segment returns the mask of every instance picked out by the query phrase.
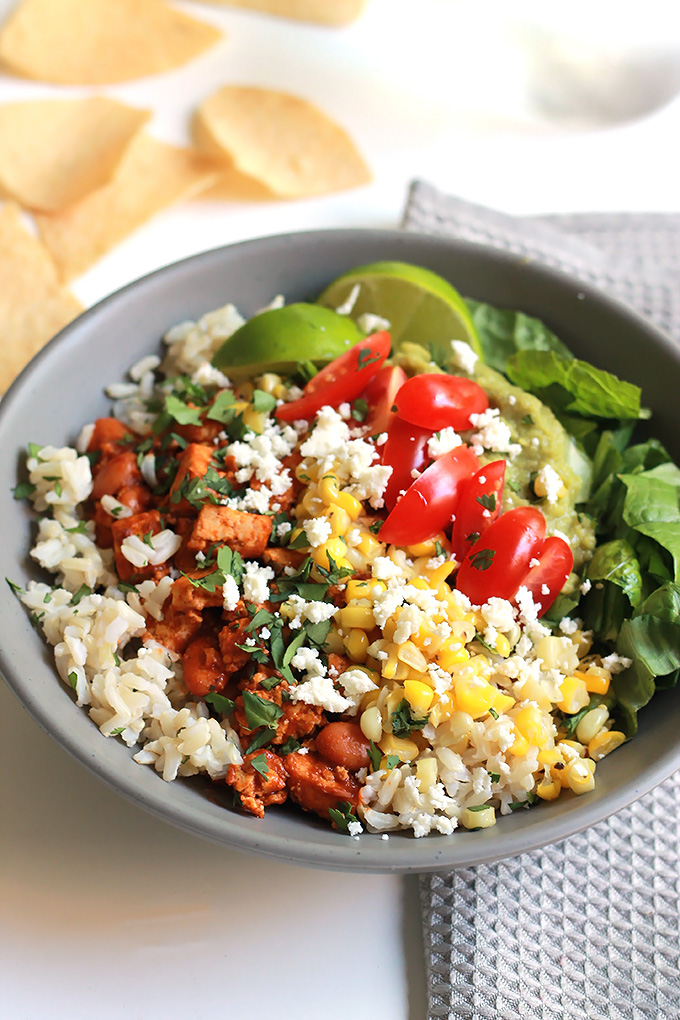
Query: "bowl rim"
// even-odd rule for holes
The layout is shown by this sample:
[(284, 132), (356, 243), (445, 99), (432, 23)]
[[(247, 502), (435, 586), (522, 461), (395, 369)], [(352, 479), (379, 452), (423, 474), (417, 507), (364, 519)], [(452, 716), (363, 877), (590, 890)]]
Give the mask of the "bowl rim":
[[(634, 784), (626, 783), (603, 799), (594, 796), (566, 801), (567, 809), (497, 837), (496, 829), (464, 834), (465, 847), (459, 845), (460, 837), (437, 837), (417, 841), (418, 853), (411, 838), (390, 840), (389, 854), (372, 838), (364, 836), (357, 840), (337, 838), (337, 845), (318, 845), (251, 828), (226, 833), (211, 817), (197, 818), (179, 802), (169, 809), (164, 797), (169, 787), (154, 773), (159, 783), (157, 796), (111, 770), (105, 756), (98, 761), (72, 737), (67, 719), (54, 718), (43, 704), (31, 697), (31, 690), (24, 677), (16, 672), (3, 641), (0, 645), (0, 672), (18, 699), (46, 732), (110, 787), (163, 820), (216, 843), (310, 866), (369, 872), (421, 872), (490, 863), (560, 841), (606, 819), (654, 788), (680, 766), (680, 744), (659, 751), (655, 761), (647, 764)], [(128, 295), (147, 289), (152, 282), (184, 274), (187, 268), (238, 257), (239, 253), (287, 243), (331, 245), (341, 238), (356, 242), (419, 243), (439, 250), (480, 253), (501, 265), (515, 265), (519, 260), (540, 277), (574, 287), (615, 315), (626, 319), (657, 348), (665, 349), (680, 365), (680, 352), (672, 338), (646, 320), (638, 311), (591, 283), (535, 258), (528, 259), (489, 244), (400, 230), (361, 228), (311, 230), (260, 237), (213, 248), (163, 266), (129, 283), (92, 306), (61, 330), (27, 365), (0, 401), (0, 435), (20, 406), (35, 372), (54, 359), (85, 329), (123, 305)], [(60, 692), (64, 692), (52, 660), (51, 665)], [(88, 715), (71, 701), (78, 714)]]

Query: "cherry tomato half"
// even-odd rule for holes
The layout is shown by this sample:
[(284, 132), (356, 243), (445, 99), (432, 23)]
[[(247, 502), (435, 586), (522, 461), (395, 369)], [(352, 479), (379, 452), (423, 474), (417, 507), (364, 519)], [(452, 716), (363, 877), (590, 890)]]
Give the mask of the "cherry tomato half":
[(469, 479), (463, 483), (453, 525), (451, 542), (454, 555), (460, 562), (471, 547), (485, 532), (498, 517), (500, 512), (506, 465), (505, 460), (501, 459), (483, 466)]
[(530, 591), (539, 610), (538, 616), (542, 616), (550, 607), (561, 590), (573, 567), (573, 553), (568, 544), (560, 537), (552, 536), (546, 539), (534, 556), (539, 561), (531, 567), (521, 582), (521, 586), (525, 587)]
[(385, 365), (376, 373), (360, 396), (365, 400), (368, 406), (368, 413), (364, 424), (369, 426), (372, 435), (377, 435), (388, 431), (396, 413), (392, 409), (398, 392), (408, 378), (402, 367)]
[(545, 535), (546, 523), (543, 514), (533, 507), (518, 507), (501, 515), (468, 551), (457, 574), (456, 585), (475, 605), (483, 605), (492, 595), (508, 600), (512, 599), (529, 570), (529, 564), (542, 546)]
[(341, 403), (354, 400), (376, 374), (389, 354), (391, 341), (388, 333), (383, 331), (369, 336), (329, 363), (308, 382), (300, 399), (277, 407), (275, 414), (279, 418), (287, 421), (310, 420), (323, 405), (338, 407)]
[(401, 495), (413, 484), (413, 470), (421, 471), (427, 463), (427, 443), (433, 434), (430, 429), (422, 429), (394, 416), (393, 420), (388, 432), (388, 438), (383, 448), (381, 461), (383, 465), (393, 467), (383, 496), (386, 507), (390, 510), (394, 508)]
[(470, 415), (484, 412), (489, 406), (488, 397), (483, 389), (470, 378), (433, 373), (417, 375), (408, 380), (400, 390), (395, 401), (398, 415), (410, 423), (436, 431), (449, 426), (457, 430), (463, 430), (471, 427)]
[(478, 457), (466, 446), (460, 446), (441, 457), (425, 470), (421, 476), (413, 482), (391, 512), (377, 535), (380, 540), (401, 546), (422, 542), (436, 534), (448, 525), (455, 510), (463, 481), (471, 476), (479, 467)]

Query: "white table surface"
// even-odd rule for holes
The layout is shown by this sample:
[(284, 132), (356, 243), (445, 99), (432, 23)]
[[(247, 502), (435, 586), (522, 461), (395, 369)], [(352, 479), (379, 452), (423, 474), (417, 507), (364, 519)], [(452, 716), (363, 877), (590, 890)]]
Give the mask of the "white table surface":
[[(279, 1020), (308, 1017), (419, 1020), (426, 1010), (416, 879), (309, 871), (216, 847), (180, 832), (117, 797), (52, 742), (0, 684), (0, 1014), (4, 1020), (190, 1018), (276, 1014)], [(188, 203), (163, 213), (107, 256), (74, 286), (88, 305), (136, 277), (194, 252), (250, 237), (316, 227), (398, 225), (409, 180), (419, 175), (464, 198), (523, 213), (599, 210), (680, 211), (677, 171), (680, 99), (635, 122), (583, 127), (533, 116), (511, 74), (499, 31), (494, 35), (483, 0), (474, 6), (452, 0), (371, 0), (364, 18), (344, 30), (329, 30), (189, 1), (181, 6), (224, 27), (229, 38), (203, 58), (175, 73), (105, 90), (114, 97), (155, 110), (151, 131), (167, 141), (186, 141), (188, 116), (197, 101), (224, 83), (251, 83), (289, 90), (313, 100), (348, 128), (372, 167), (375, 182), (359, 190), (309, 201), (260, 203)], [(56, 88), (0, 75), (0, 100), (86, 94), (88, 89)], [(13, 7), (11, 0), (0, 0), (0, 16)]]

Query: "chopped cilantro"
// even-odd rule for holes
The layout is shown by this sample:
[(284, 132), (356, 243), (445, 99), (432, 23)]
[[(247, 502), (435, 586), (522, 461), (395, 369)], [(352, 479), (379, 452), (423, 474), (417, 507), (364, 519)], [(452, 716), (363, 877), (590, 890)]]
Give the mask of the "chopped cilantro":
[(465, 537), (465, 541), (473, 544), (481, 537), (480, 532), (472, 532)]
[(123, 581), (119, 581), (117, 588), (123, 593), (131, 592), (137, 593), (138, 589), (137, 589), (136, 585)]
[(263, 752), (251, 759), (250, 763), (255, 770), (263, 777), (266, 778), (269, 772), (269, 767), (267, 761), (266, 756)]
[(262, 698), (250, 691), (246, 690), (243, 693), (243, 704), (246, 717), (249, 728), (253, 730), (261, 726), (271, 726), (280, 718), (283, 713), (282, 709), (273, 702)]
[(120, 657), (118, 655), (114, 650), (113, 655), (113, 657), (114, 663), (116, 667), (120, 667), (121, 663)]
[(351, 414), (353, 419), (359, 422), (363, 422), (366, 418), (369, 410), (368, 404), (366, 400), (362, 398), (358, 398), (353, 402)]
[(521, 424), (528, 426), (534, 425), (534, 420), (531, 414), (527, 414), (521, 419)]
[(298, 363), (296, 367), (295, 377), (303, 386), (313, 378), (319, 372), (316, 366), (312, 361), (306, 360)]
[(495, 554), (495, 550), (491, 549), (484, 549), (478, 551), (471, 556), (470, 561), (470, 565), (475, 569), (482, 571), (488, 569), (492, 564)]
[(33, 457), (38, 458), (41, 451), (43, 447), (37, 444), (33, 443), (29, 443), (28, 446), (29, 456)]
[(29, 497), (35, 492), (36, 486), (29, 482), (22, 482), (12, 489), (14, 500), (20, 500)]
[(340, 831), (349, 833), (349, 823), (359, 821), (353, 811), (351, 803), (349, 802), (338, 802), (337, 808), (329, 808), (329, 815), (331, 820)]
[(110, 732), (109, 736), (117, 736), (119, 735), (124, 731), (125, 727), (123, 726), (119, 726)]
[(367, 750), (372, 769), (375, 772), (379, 770), (381, 766), (382, 752), (378, 746), (371, 739), (369, 747)]
[(252, 401), (254, 412), (269, 414), (276, 406), (276, 398), (272, 395), (256, 388), (253, 393)]
[(61, 498), (63, 491), (60, 479), (56, 479), (54, 487), (54, 490), (58, 498)]
[(186, 439), (174, 431), (170, 433), (170, 439), (173, 441), (183, 450), (189, 445)]
[(12, 591), (18, 594), (23, 594), (24, 590), (17, 584), (7, 577), (5, 579)]
[(167, 417), (181, 425), (201, 425), (200, 410), (195, 407), (190, 407), (183, 401), (173, 394), (168, 394), (165, 398), (164, 405), (165, 415), (161, 414), (157, 420), (157, 423), (162, 420), (167, 420)]
[(472, 812), (477, 812), (484, 811), (491, 806), (488, 804), (482, 804), (478, 805), (474, 805), (466, 809)]
[(368, 530), (372, 533), (377, 535), (379, 532), (384, 522), (381, 520), (377, 520), (370, 524)]
[(246, 755), (269, 744), (276, 733), (276, 726), (264, 726), (246, 749)]
[(307, 548), (309, 545), (309, 540), (304, 529), (302, 529), (295, 539), (288, 542), (288, 548), (293, 549), (298, 549)]
[(489, 714), (496, 720), (500, 717), (497, 711), (492, 707), (490, 708), (489, 709)]
[(497, 505), (497, 498), (495, 493), (490, 493), (488, 494), (483, 494), (477, 497), (476, 500), (485, 510), (494, 511)]
[(152, 539), (153, 535), (153, 531), (150, 529), (149, 531), (142, 535), (142, 539), (143, 543), (147, 545), (154, 550)]
[(204, 701), (209, 704), (219, 713), (223, 715), (230, 715), (233, 711), (235, 707), (235, 703), (230, 699), (216, 692), (210, 692), (205, 696)]
[(285, 756), (298, 750), (302, 746), (299, 740), (289, 736), (284, 743), (278, 747), (278, 752), (280, 756)]
[(438, 539), (435, 543), (435, 556), (438, 557), (446, 555), (445, 551)]
[(88, 534), (86, 521), (80, 521), (77, 525), (71, 528), (64, 529), (68, 533)]
[(76, 592), (72, 595), (71, 600), (71, 604), (74, 606), (78, 605), (83, 598), (92, 594), (92, 590), (87, 584), (82, 584)]
[(233, 391), (229, 390), (222, 390), (216, 397), (213, 403), (206, 414), (206, 418), (215, 421), (223, 423), (231, 423), (235, 414), (234, 408), (235, 398)]
[(414, 716), (410, 704), (406, 699), (402, 699), (396, 710), (392, 714), (391, 718), (392, 726), (392, 731), (397, 738), (408, 737), (413, 730), (420, 730), (427, 724), (429, 716), (418, 717)]
[(369, 346), (362, 346), (357, 349), (357, 369), (359, 370), (369, 366), (381, 360), (381, 355), (378, 353), (373, 353)]
[(78, 677), (76, 671), (71, 671), (68, 675), (68, 680), (73, 689), (76, 690), (77, 686)]
[(316, 567), (318, 572), (329, 585), (337, 584), (343, 579), (354, 574), (354, 569), (344, 567), (338, 568), (337, 564), (331, 554), (326, 553), (329, 564), (329, 568), (325, 568), (317, 564)]
[(387, 771), (392, 771), (400, 762), (399, 755), (391, 754), (386, 756), (385, 763), (385, 767)]
[(489, 772), (488, 774), (490, 778), (493, 783), (496, 783), (500, 782), (500, 773), (494, 772)]

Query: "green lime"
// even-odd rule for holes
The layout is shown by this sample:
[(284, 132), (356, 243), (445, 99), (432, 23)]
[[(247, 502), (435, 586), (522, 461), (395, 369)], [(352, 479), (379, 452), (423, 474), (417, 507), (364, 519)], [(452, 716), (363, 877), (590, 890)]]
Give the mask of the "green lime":
[(232, 377), (243, 377), (265, 371), (290, 372), (299, 362), (306, 361), (322, 364), (334, 359), (363, 338), (362, 334), (352, 319), (315, 304), (296, 303), (279, 308), (267, 310), (251, 318), (220, 346), (212, 358), (212, 364)]
[(416, 343), (429, 349), (434, 360), (445, 366), (451, 359), (451, 340), (462, 340), (468, 343), (477, 354), (482, 355), (479, 339), (465, 301), (454, 287), (439, 275), (425, 268), (401, 262), (383, 261), (355, 268), (342, 275), (327, 287), (318, 300), (324, 307), (337, 308), (350, 301), (355, 287), (360, 286), (350, 314), (355, 319), (366, 313), (373, 313), (390, 321), (390, 331), (394, 348), (406, 343)]

